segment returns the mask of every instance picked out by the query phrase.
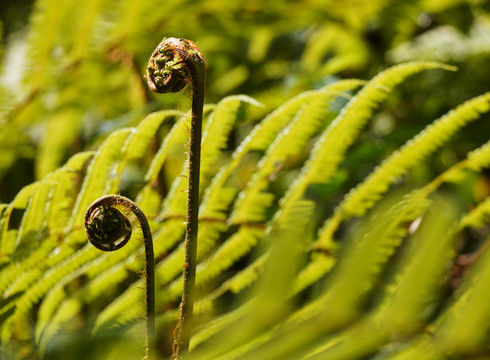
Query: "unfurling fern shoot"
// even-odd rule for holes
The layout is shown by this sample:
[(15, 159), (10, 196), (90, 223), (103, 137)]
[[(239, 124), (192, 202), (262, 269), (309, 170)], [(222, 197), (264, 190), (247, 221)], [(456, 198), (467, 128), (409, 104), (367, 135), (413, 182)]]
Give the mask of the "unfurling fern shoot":
[(147, 77), (149, 88), (157, 93), (176, 92), (181, 91), (189, 81), (192, 86), (192, 109), (188, 166), (189, 166), (185, 248), (185, 257), (183, 271), (183, 288), (182, 301), (180, 307), (180, 318), (175, 333), (173, 359), (180, 359), (183, 353), (187, 352), (192, 328), (193, 300), (196, 266), (198, 223), (199, 188), (200, 161), (203, 105), (204, 101), (206, 64), (199, 48), (192, 41), (174, 38), (164, 38), (157, 47), (150, 58), (147, 69)]
[(151, 359), (155, 357), (155, 300), (154, 259), (153, 244), (151, 232), (147, 219), (142, 210), (132, 201), (122, 196), (116, 195), (107, 195), (98, 199), (90, 205), (85, 214), (84, 224), (88, 239), (92, 245), (101, 250), (106, 251), (113, 251), (122, 248), (129, 240), (131, 236), (132, 228), (130, 221), (119, 209), (129, 210), (135, 215), (143, 234), (145, 248), (146, 266), (145, 272), (146, 278), (146, 308), (147, 330), (147, 358)]

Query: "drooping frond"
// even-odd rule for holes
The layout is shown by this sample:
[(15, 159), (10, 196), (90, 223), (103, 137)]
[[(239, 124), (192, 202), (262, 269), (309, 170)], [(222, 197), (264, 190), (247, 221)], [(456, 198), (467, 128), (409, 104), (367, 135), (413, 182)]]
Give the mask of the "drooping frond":
[[(430, 195), (436, 191), (444, 182), (462, 182), (466, 177), (468, 170), (479, 170), (490, 165), (490, 147), (488, 142), (486, 144), (468, 154), (468, 158), (454, 165), (425, 186), (413, 192), (408, 198), (416, 201), (408, 201), (402, 212), (407, 213), (413, 211), (412, 207), (429, 199)], [(311, 285), (331, 270), (336, 260), (331, 254), (327, 254), (320, 252), (300, 273), (297, 278), (295, 288), (300, 291)], [(335, 214), (328, 219), (323, 227), (320, 231), (316, 246), (320, 249), (328, 249), (336, 252), (338, 248), (335, 244), (331, 245), (333, 231), (337, 228), (341, 219)], [(463, 216), (459, 223), (459, 230), (467, 226), (477, 226), (485, 224), (486, 214), (488, 214), (488, 206), (487, 201), (482, 201), (477, 207), (467, 214)], [(406, 219), (410, 219), (415, 220), (416, 216), (412, 216)], [(329, 243), (328, 247), (324, 246)]]
[[(455, 254), (456, 243), (454, 237), (456, 231), (455, 222), (457, 211), (454, 204), (438, 201), (425, 216), (422, 223), (410, 240), (408, 245), (402, 252), (402, 257), (397, 263), (397, 269), (393, 272), (392, 280), (386, 287), (385, 297), (377, 314), (388, 334), (395, 334), (412, 333), (418, 331), (429, 318), (431, 306), (437, 302), (444, 290), (440, 281), (449, 271), (449, 265)], [(429, 241), (436, 237), (440, 241)], [(403, 309), (403, 314), (399, 313)]]

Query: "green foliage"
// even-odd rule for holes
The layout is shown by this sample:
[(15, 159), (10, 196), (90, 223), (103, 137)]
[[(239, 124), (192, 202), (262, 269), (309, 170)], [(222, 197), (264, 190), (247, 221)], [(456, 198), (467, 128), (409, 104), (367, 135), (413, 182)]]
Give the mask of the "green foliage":
[[(202, 187), (197, 278), (196, 329), (191, 345), (197, 359), (236, 358), (360, 358), (374, 353), (401, 355), (428, 346), (436, 358), (450, 352), (473, 354), (485, 350), (489, 309), (471, 279), (487, 276), (488, 271), (479, 258), (458, 291), (448, 295), (446, 283), (457, 286), (461, 280), (452, 277), (450, 264), (470, 252), (486, 254), (486, 246), (478, 247), (477, 240), (462, 236), (466, 228), (480, 229), (488, 222), (488, 200), (475, 198), (474, 209), (467, 213), (455, 200), (457, 192), (436, 196), (441, 187), (476, 182), (490, 163), (490, 144), (485, 144), (439, 175), (423, 182), (410, 180), (410, 171), (423, 164), (464, 126), (482, 117), (490, 108), (489, 93), (471, 99), (428, 126), (375, 168), (359, 185), (346, 192), (340, 185), (330, 191), (343, 197), (332, 216), (318, 212), (331, 195), (310, 195), (309, 191), (338, 177), (368, 121), (398, 84), (417, 73), (451, 68), (434, 62), (414, 62), (391, 67), (366, 83), (355, 80), (340, 81), (295, 97), (262, 119), (251, 130), (246, 118), (259, 104), (247, 96), (231, 96), (207, 108), (202, 149)], [(132, 193), (149, 217), (155, 242), (158, 334), (161, 344), (169, 343), (182, 288), (183, 238), (185, 211), (186, 163), (183, 154), (187, 135), (189, 115), (174, 111), (159, 111), (146, 116), (137, 127), (114, 130), (95, 152), (78, 153), (62, 167), (22, 190), (11, 203), (1, 206), (1, 338), (5, 354), (51, 357), (62, 353), (59, 333), (70, 334), (67, 341), (89, 343), (101, 338), (122, 339), (130, 334), (139, 342), (144, 281), (136, 275), (142, 267), (142, 248), (136, 241), (113, 253), (101, 253), (88, 244), (82, 228), (84, 209), (102, 194), (125, 192)], [(433, 329), (434, 341), (424, 339), (423, 328)], [(238, 136), (240, 145), (229, 148), (230, 136)], [(467, 331), (464, 338), (452, 339), (463, 326)], [(163, 357), (169, 348), (162, 344), (159, 350)], [(177, 161), (183, 171), (173, 170)], [(93, 356), (108, 356), (96, 351)]]
[(87, 242), (82, 219), (89, 204), (102, 195), (119, 193), (134, 199), (149, 219), (155, 245), (158, 355), (168, 358), (182, 290), (183, 245), (187, 179), (186, 153), (190, 119), (188, 95), (155, 96), (147, 91), (142, 77), (148, 57), (163, 35), (196, 40), (206, 57), (208, 68), (202, 154), (196, 314), (190, 353), (197, 359), (399, 359), (488, 358), (490, 307), (486, 298), (489, 282), (490, 158), (489, 125), (489, 8), (485, 1), (306, 1), (218, 0), (197, 2), (110, 0), (36, 0), (29, 15), (29, 26), (21, 29), (13, 22), (21, 8), (1, 4), (0, 85), (0, 359), (138, 359), (143, 355), (143, 247), (136, 240), (114, 253), (101, 253)]

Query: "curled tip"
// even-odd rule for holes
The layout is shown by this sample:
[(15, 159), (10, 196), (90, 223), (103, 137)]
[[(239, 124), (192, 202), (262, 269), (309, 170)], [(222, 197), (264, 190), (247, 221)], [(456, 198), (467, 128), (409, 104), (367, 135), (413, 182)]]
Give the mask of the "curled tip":
[(114, 251), (124, 246), (130, 240), (132, 228), (129, 219), (117, 209), (112, 207), (118, 200), (114, 197), (107, 196), (95, 201), (87, 210), (85, 217), (85, 229), (89, 240), (91, 244), (100, 250), (107, 251)]
[(130, 239), (132, 230), (130, 221), (127, 216), (117, 209), (122, 208), (133, 214), (138, 222), (141, 228), (144, 239), (146, 264), (145, 271), (147, 288), (146, 293), (147, 343), (146, 358), (156, 358), (155, 341), (155, 293), (154, 260), (153, 242), (150, 228), (146, 217), (143, 212), (134, 202), (127, 198), (119, 195), (106, 195), (94, 201), (88, 208), (85, 214), (84, 222), (86, 233), (91, 244), (100, 250), (107, 251), (113, 251), (122, 248)]
[(155, 49), (151, 56), (147, 67), (146, 76), (149, 88), (153, 91), (158, 93), (175, 92), (180, 92), (191, 79), (189, 65), (189, 61), (196, 61), (204, 64), (203, 56), (200, 50), (194, 42), (184, 39), (172, 38), (164, 38)]

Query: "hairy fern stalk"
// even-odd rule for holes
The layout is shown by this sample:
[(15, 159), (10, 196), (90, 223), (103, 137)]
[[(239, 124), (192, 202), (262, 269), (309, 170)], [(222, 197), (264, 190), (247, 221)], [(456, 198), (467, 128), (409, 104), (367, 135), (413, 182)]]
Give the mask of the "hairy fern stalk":
[[(490, 92), (474, 97), (437, 119), (386, 157), (358, 184), (349, 183), (345, 168), (357, 143), (397, 85), (416, 73), (454, 69), (435, 62), (410, 62), (387, 69), (368, 81), (341, 80), (316, 90), (307, 91), (279, 106), (244, 134), (250, 123), (243, 120), (248, 110), (261, 105), (248, 96), (231, 96), (205, 108), (202, 153), (196, 288), (193, 330), (189, 356), (195, 359), (364, 359), (374, 355), (381, 359), (442, 359), (453, 354), (466, 358), (488, 355), (490, 307), (487, 297), (490, 280), (490, 252), (488, 234), (490, 201), (483, 196), (469, 209), (450, 186), (477, 182), (490, 165), (490, 143), (483, 144), (443, 169), (436, 177), (410, 182), (410, 176), (423, 167), (465, 126), (485, 117), (490, 108)], [(108, 257), (87, 244), (82, 226), (85, 209), (98, 197), (112, 193), (128, 193), (148, 217), (153, 236), (155, 257), (157, 349), (161, 359), (168, 357), (182, 289), (183, 241), (186, 211), (186, 160), (175, 156), (186, 142), (190, 114), (167, 110), (147, 114), (135, 128), (114, 129), (96, 151), (82, 152), (40, 180), (22, 189), (10, 204), (0, 204), (0, 329), (2, 358), (89, 358), (93, 359), (136, 358), (141, 355), (143, 306), (141, 299), (143, 280), (137, 275), (143, 260), (141, 245), (133, 241)], [(479, 242), (467, 235), (478, 230)], [(229, 147), (234, 137), (239, 137), (239, 145)], [(172, 171), (178, 162), (182, 174)]]

